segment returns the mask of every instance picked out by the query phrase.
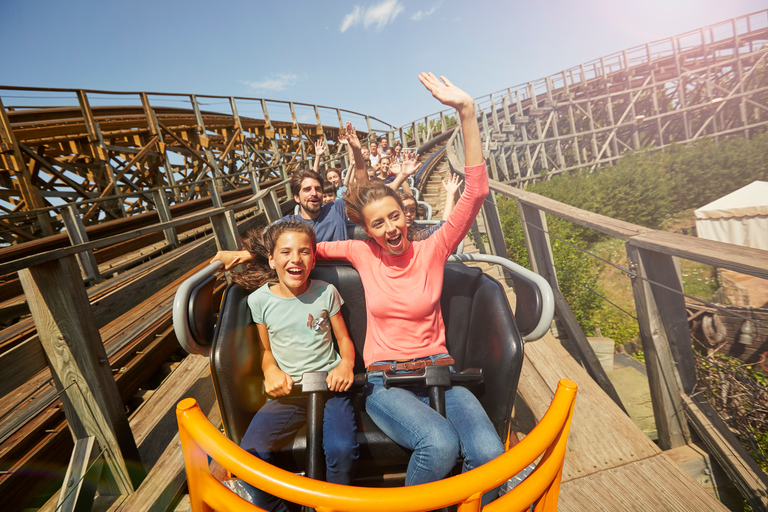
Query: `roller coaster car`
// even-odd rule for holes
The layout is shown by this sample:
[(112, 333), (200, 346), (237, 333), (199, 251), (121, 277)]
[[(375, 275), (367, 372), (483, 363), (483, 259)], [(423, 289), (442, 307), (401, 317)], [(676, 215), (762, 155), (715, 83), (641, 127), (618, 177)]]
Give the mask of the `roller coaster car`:
[[(480, 368), (483, 375), (482, 383), (472, 388), (486, 411), (502, 441), (506, 441), (512, 409), (523, 361), (524, 340), (538, 339), (549, 327), (554, 309), (550, 286), (539, 276), (502, 258), (480, 255), (454, 255), (446, 265), (441, 303), (448, 348), (455, 361), (455, 369)], [(213, 305), (214, 273), (222, 267), (216, 262), (186, 281), (177, 292), (174, 304), (174, 325), (179, 342), (190, 353), (209, 355), (212, 378), (227, 438), (239, 444), (253, 416), (268, 399), (262, 387), (261, 346), (246, 300), (249, 292), (234, 283), (225, 289), (217, 321)], [(361, 482), (378, 480), (382, 474), (403, 473), (411, 453), (393, 442), (373, 423), (364, 410), (362, 393), (358, 393), (355, 402), (360, 450), (357, 474)], [(362, 355), (366, 329), (366, 307), (363, 287), (357, 271), (345, 263), (318, 263), (310, 277), (331, 283), (338, 289), (345, 302), (341, 311), (356, 349), (355, 374), (365, 372)], [(481, 259), (504, 265), (514, 284), (517, 305), (514, 316), (503, 288), (499, 282), (475, 268), (468, 267), (456, 260), (476, 260)], [(286, 447), (281, 462), (286, 469), (302, 472), (305, 464), (306, 436), (299, 431), (292, 444)]]

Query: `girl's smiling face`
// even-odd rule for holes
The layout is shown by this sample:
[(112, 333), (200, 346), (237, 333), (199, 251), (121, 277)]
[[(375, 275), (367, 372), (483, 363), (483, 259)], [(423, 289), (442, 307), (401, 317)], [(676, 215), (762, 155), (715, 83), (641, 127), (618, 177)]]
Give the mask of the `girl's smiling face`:
[(300, 295), (308, 288), (309, 274), (315, 263), (315, 258), (310, 237), (304, 233), (293, 231), (286, 231), (277, 238), (273, 252), (269, 256), (270, 266), (276, 270), (279, 282), (276, 287), (271, 288), (279, 297), (292, 297)]

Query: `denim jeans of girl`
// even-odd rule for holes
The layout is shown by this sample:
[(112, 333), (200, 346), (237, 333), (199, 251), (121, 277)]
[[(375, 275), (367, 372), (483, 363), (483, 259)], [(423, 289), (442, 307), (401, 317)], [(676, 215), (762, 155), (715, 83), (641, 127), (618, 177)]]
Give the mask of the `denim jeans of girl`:
[[(254, 417), (241, 441), (241, 447), (267, 462), (274, 463), (274, 453), (292, 441), (296, 432), (306, 421), (307, 397), (285, 397), (267, 402)], [(326, 401), (324, 410), (323, 433), (323, 446), (326, 462), (326, 481), (341, 484), (349, 484), (359, 455), (359, 449), (356, 439), (356, 432), (353, 408), (348, 394), (340, 393), (332, 393)], [(283, 500), (254, 487), (243, 481), (243, 485), (253, 497), (252, 502), (265, 510), (284, 512), (292, 508)]]

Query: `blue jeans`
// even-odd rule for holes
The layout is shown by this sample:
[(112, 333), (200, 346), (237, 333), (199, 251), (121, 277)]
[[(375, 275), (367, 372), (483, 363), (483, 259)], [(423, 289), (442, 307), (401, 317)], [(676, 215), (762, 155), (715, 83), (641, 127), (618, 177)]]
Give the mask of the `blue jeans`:
[[(274, 464), (275, 453), (292, 441), (296, 432), (306, 421), (307, 397), (283, 397), (268, 402), (259, 410), (252, 420), (240, 444), (241, 447), (265, 461)], [(345, 393), (331, 393), (325, 402), (323, 428), (323, 445), (326, 461), (326, 481), (345, 485), (350, 483), (359, 452), (356, 436), (354, 413), (349, 395)], [(289, 510), (288, 506), (283, 500), (254, 487), (243, 481), (242, 483), (254, 498), (253, 502), (258, 506), (267, 510), (283, 512)]]
[[(454, 386), (445, 389), (446, 419), (429, 406), (428, 387), (383, 387), (383, 371), (368, 372), (366, 411), (379, 428), (398, 444), (413, 451), (407, 470), (405, 484), (414, 485), (436, 481), (446, 476), (454, 466), (460, 453), (464, 458), (463, 471), (473, 469), (495, 458), (504, 452), (504, 447), (493, 425), (476, 397), (464, 387)], [(498, 489), (493, 489), (483, 496), (483, 505), (498, 497)], [(438, 359), (449, 354), (441, 354), (420, 359)], [(373, 364), (389, 364), (395, 361), (380, 361)]]

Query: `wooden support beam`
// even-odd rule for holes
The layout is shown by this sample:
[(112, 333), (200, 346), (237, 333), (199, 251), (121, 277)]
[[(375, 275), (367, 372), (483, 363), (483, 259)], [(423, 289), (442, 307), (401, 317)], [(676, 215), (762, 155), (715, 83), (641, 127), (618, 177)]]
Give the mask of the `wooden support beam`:
[[(68, 237), (72, 245), (77, 245), (87, 243), (89, 239), (84, 225), (77, 209), (73, 204), (70, 204), (61, 209), (61, 216), (66, 228)], [(97, 263), (92, 250), (88, 250), (78, 254), (78, 260), (86, 276), (95, 282), (101, 281)]]
[(489, 239), (489, 243), (492, 254), (506, 258), (508, 258), (504, 235), (502, 228), (496, 201), (495, 194), (491, 193), (484, 202), (482, 207), (485, 221), (485, 227)]
[(712, 455), (734, 484), (750, 506), (752, 511), (768, 512), (768, 477), (755, 462), (750, 455), (736, 438), (714, 408), (710, 406), (702, 396), (695, 396), (681, 395), (686, 414), (692, 426), (707, 448), (708, 452)]
[[(46, 205), (37, 189), (32, 182), (32, 177), (27, 166), (7, 115), (4, 106), (0, 99), (0, 153), (9, 152), (8, 160), (11, 165), (11, 171), (15, 173), (21, 194), (26, 204), (26, 209), (30, 210), (43, 209)], [(46, 215), (38, 215), (41, 225), (41, 229), (44, 233), (52, 234), (53, 230), (50, 222), (50, 218)]]
[(104, 458), (99, 451), (95, 436), (85, 438), (76, 440), (69, 465), (63, 481), (63, 485), (60, 492), (56, 507), (57, 512), (91, 512), (98, 482), (102, 472)]
[(171, 188), (173, 195), (175, 201), (180, 201), (179, 188), (175, 188), (176, 182), (173, 170), (168, 158), (166, 146), (157, 117), (154, 110), (150, 105), (148, 97), (146, 93), (141, 93), (141, 98), (142, 106), (144, 110), (150, 132), (154, 136), (160, 136), (160, 140), (158, 147), (161, 154), (161, 164), (164, 170), (167, 182)]
[[(161, 222), (164, 223), (173, 221), (168, 200), (163, 189), (155, 189), (152, 193), (158, 215)], [(175, 227), (171, 226), (163, 230), (166, 241), (171, 247), (175, 248), (179, 246), (179, 242)]]
[(107, 450), (106, 462), (113, 484), (99, 490), (103, 494), (130, 494), (139, 484), (145, 474), (108, 361), (107, 355), (91, 312), (90, 306), (74, 256), (69, 256), (20, 270), (19, 275), (37, 330), (40, 341), (46, 353), (55, 383), (62, 395), (65, 411), (70, 429), (75, 439), (93, 436), (97, 438), (101, 447)]
[[(109, 162), (109, 158), (101, 130), (93, 115), (86, 93), (82, 90), (78, 90), (76, 94), (80, 106), (80, 110), (84, 120), (93, 157), (102, 175), (100, 178), (106, 178), (109, 184), (113, 189), (117, 190), (117, 181), (115, 177), (114, 172)], [(112, 214), (116, 216), (125, 217), (124, 204), (121, 200), (110, 201), (113, 210)], [(86, 219), (93, 213), (91, 212), (85, 214)], [(98, 183), (99, 186), (103, 184)]]
[[(45, 146), (40, 146), (39, 151), (40, 153), (34, 151), (22, 143), (18, 143), (19, 149), (26, 154), (38, 164), (53, 175), (82, 196), (84, 200), (91, 197), (94, 195), (89, 193), (76, 182), (65, 175), (55, 168), (50, 159), (41, 154)], [(72, 166), (67, 165), (70, 169)]]
[[(690, 442), (690, 434), (684, 412), (681, 393), (691, 393), (695, 380), (693, 358), (681, 283), (673, 257), (637, 247), (630, 242), (625, 245), (631, 269), (635, 274), (632, 278), (632, 286), (651, 393), (652, 402), (659, 440), (659, 446), (663, 449), (675, 448)], [(670, 290), (653, 283), (661, 283), (674, 289)]]
[(211, 170), (212, 177), (212, 181), (209, 187), (209, 193), (212, 199), (214, 208), (218, 208), (222, 206), (221, 193), (223, 190), (223, 184), (219, 178), (219, 169), (214, 156), (210, 148), (206, 134), (206, 130), (197, 99), (195, 95), (190, 95), (190, 98), (197, 123), (198, 136), (205, 155), (205, 160)]
[(231, 210), (226, 210), (210, 217), (210, 219), (213, 230), (218, 250), (222, 251), (226, 250), (231, 251), (235, 251), (240, 249), (238, 229), (234, 214)]
[(532, 206), (519, 202), (518, 205), (521, 218), (532, 270), (546, 279), (552, 288), (555, 300), (555, 309), (556, 315), (564, 325), (569, 337), (572, 341), (585, 368), (590, 375), (610, 398), (626, 413), (625, 409), (615, 389), (611, 383), (566, 300), (559, 288), (544, 212)]
[[(112, 182), (105, 187), (99, 195), (97, 199), (102, 199), (110, 195), (113, 190), (117, 190), (117, 181), (123, 178), (127, 171), (143, 159), (152, 147), (159, 142), (160, 135), (155, 135), (133, 158), (124, 165), (118, 173), (114, 175)], [(84, 217), (87, 221), (94, 213), (98, 211), (99, 203), (95, 202), (91, 208), (85, 213)], [(126, 184), (127, 184), (139, 192), (143, 192), (142, 190), (126, 180)]]

